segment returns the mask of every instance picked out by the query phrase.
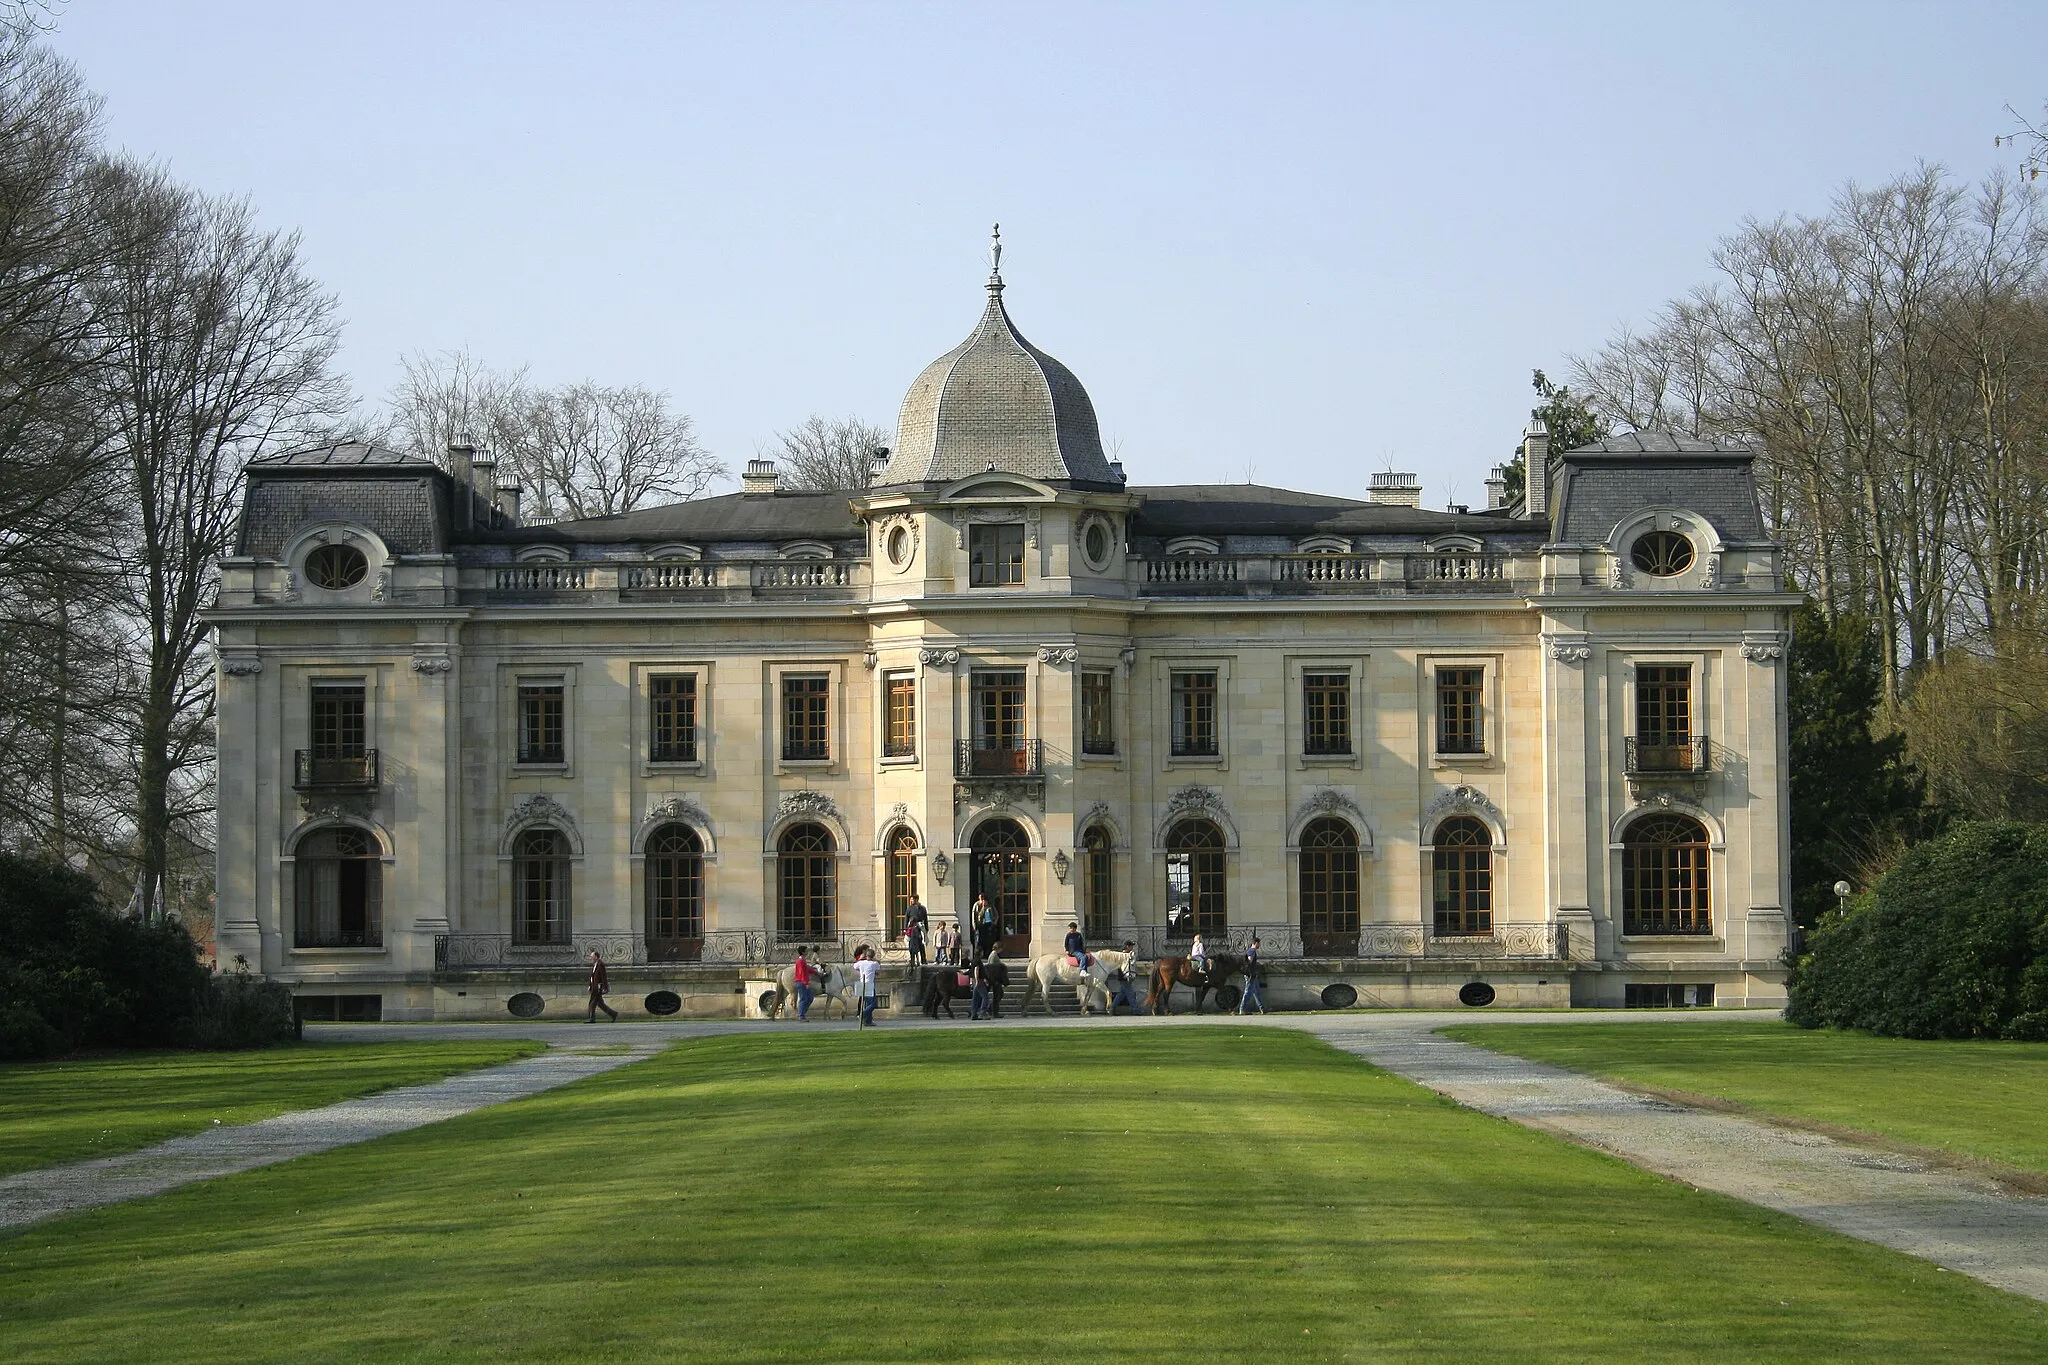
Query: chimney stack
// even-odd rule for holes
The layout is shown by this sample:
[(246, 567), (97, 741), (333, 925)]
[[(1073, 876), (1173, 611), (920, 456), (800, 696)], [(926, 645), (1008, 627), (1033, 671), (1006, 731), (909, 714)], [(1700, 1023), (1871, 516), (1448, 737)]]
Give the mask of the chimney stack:
[(1533, 416), (1525, 429), (1522, 449), (1525, 471), (1524, 514), (1525, 518), (1549, 520), (1548, 495), (1549, 478), (1548, 463), (1550, 437), (1545, 422)]
[(496, 459), (488, 450), (480, 450), (473, 455), (472, 465), (477, 498), (480, 506), (495, 510), (497, 502)]
[(1117, 484), (1123, 484), (1128, 483), (1124, 467), (1120, 459), (1112, 459), (1109, 463), (1110, 470)]
[(773, 460), (762, 458), (748, 460), (743, 472), (741, 492), (746, 495), (774, 495), (777, 491), (779, 482), (776, 466)]
[(520, 507), (523, 490), (522, 486), (516, 483), (498, 484), (495, 489), (495, 505), (505, 525), (515, 527), (520, 526)]
[(1487, 506), (1489, 510), (1502, 508), (1506, 505), (1507, 467), (1496, 465), (1490, 472), (1485, 484), (1487, 495)]
[(1411, 472), (1384, 472), (1371, 475), (1368, 500), (1375, 505), (1420, 508), (1422, 500), (1422, 487), (1417, 476)]
[(456, 435), (447, 443), (446, 452), (449, 469), (457, 488), (454, 512), (459, 529), (472, 529), (475, 524), (475, 480), (474, 459), (476, 448), (474, 438), (465, 431)]

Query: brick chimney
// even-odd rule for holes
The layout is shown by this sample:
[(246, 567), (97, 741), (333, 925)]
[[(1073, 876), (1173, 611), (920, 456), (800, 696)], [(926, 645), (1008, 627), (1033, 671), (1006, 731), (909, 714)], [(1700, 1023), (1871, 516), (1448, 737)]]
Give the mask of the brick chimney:
[(1506, 506), (1507, 466), (1497, 464), (1490, 472), (1485, 482), (1488, 509), (1498, 509)]
[(450, 439), (446, 447), (448, 468), (456, 486), (454, 514), (458, 528), (465, 530), (472, 529), (475, 524), (475, 476), (474, 461), (476, 446), (474, 438), (466, 432), (460, 432)]
[(760, 458), (748, 460), (743, 472), (741, 492), (746, 495), (772, 495), (777, 493), (779, 478), (774, 460)]
[(1417, 476), (1411, 472), (1376, 473), (1371, 476), (1368, 496), (1370, 504), (1419, 508), (1422, 501), (1422, 487)]

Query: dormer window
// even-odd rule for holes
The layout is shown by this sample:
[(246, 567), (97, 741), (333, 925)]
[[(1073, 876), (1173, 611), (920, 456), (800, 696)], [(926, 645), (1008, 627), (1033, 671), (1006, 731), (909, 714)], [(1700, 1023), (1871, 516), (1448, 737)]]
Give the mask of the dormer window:
[(1685, 535), (1669, 530), (1652, 530), (1638, 537), (1631, 548), (1630, 558), (1637, 570), (1654, 577), (1675, 577), (1691, 567), (1695, 556), (1692, 542)]
[(1020, 523), (970, 526), (969, 532), (970, 585), (975, 587), (1012, 586), (1024, 584), (1024, 528)]
[(328, 591), (341, 591), (361, 583), (368, 573), (368, 559), (361, 551), (349, 545), (329, 544), (316, 547), (305, 559), (305, 570), (308, 581), (314, 586)]

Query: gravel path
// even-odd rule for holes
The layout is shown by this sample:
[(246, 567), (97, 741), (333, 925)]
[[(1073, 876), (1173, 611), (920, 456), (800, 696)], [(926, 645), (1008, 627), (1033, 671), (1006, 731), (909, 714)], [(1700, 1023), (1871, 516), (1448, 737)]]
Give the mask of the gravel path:
[[(1727, 1114), (1689, 1109), (1564, 1070), (1443, 1038), (1434, 1029), (1475, 1020), (1471, 1013), (1273, 1015), (1239, 1021), (1243, 1026), (1298, 1028), (1463, 1104), (1607, 1152), (1658, 1174), (1784, 1212), (1856, 1238), (1890, 1247), (2037, 1300), (2048, 1301), (2048, 1199), (2011, 1194), (1988, 1180), (1902, 1156)], [(319, 1026), (308, 1035), (326, 1041), (389, 1041), (392, 1037), (527, 1038), (548, 1042), (556, 1049), (543, 1056), (241, 1127), (214, 1129), (131, 1154), (0, 1178), (0, 1229), (19, 1226), (406, 1130), (546, 1090), (652, 1055), (679, 1038), (799, 1030), (794, 1023), (709, 1020), (609, 1025), (595, 1033), (574, 1023)], [(1706, 1028), (1734, 1013), (1492, 1014), (1488, 1022), (1633, 1024), (1684, 1019)], [(1195, 1019), (1118, 1019), (1117, 1027), (1174, 1027)], [(1104, 1027), (1102, 1020), (1034, 1019), (1032, 1027)], [(590, 1043), (626, 1044), (625, 1053), (595, 1056), (569, 1049)], [(888, 1030), (968, 1025), (890, 1019)]]
[(391, 1090), (319, 1108), (289, 1113), (252, 1124), (216, 1127), (137, 1151), (80, 1163), (23, 1172), (0, 1180), (0, 1229), (9, 1229), (171, 1190), (178, 1187), (404, 1131), (547, 1090), (648, 1056), (666, 1046), (667, 1040), (634, 1039), (625, 1053), (599, 1056), (556, 1048), (545, 1054), (454, 1076), (434, 1083)]

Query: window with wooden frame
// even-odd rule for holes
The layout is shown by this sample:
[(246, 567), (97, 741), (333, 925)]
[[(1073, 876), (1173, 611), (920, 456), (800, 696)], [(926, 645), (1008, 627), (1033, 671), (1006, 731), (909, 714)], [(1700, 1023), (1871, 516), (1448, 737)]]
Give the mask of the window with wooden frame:
[(525, 945), (555, 945), (571, 943), (570, 850), (566, 836), (550, 827), (522, 831), (515, 845), (513, 866), (514, 888), (513, 942)]
[(1491, 871), (1493, 853), (1491, 832), (1483, 823), (1470, 817), (1457, 817), (1444, 822), (1436, 829), (1431, 854), (1434, 920), (1433, 933), (1439, 937), (1488, 935), (1492, 932)]
[(1623, 934), (1627, 936), (1709, 935), (1713, 932), (1710, 901), (1707, 831), (1698, 820), (1676, 814), (1660, 814), (1637, 819), (1623, 834)]
[(517, 762), (525, 764), (558, 764), (566, 762), (565, 725), (565, 687), (559, 682), (520, 683), (518, 690), (518, 735)]
[(645, 864), (646, 936), (650, 957), (656, 960), (687, 959), (695, 955), (684, 947), (701, 940), (704, 933), (704, 898), (703, 847), (699, 835), (687, 826), (672, 823), (657, 830), (648, 840)]
[(1313, 955), (1353, 956), (1357, 951), (1361, 920), (1361, 900), (1359, 844), (1356, 832), (1342, 820), (1325, 816), (1314, 821), (1303, 831), (1298, 857), (1301, 928), (1305, 951)]
[(1436, 670), (1437, 716), (1436, 753), (1449, 755), (1486, 753), (1484, 698), (1485, 671), (1482, 666), (1441, 667)]
[(294, 948), (381, 948), (381, 863), (376, 846), (365, 832), (352, 827), (314, 831), (299, 842), (295, 859), (296, 901), (293, 943)]
[(1352, 752), (1350, 717), (1350, 674), (1342, 671), (1312, 671), (1303, 673), (1304, 754), (1315, 756), (1349, 756)]
[(782, 678), (783, 706), (783, 731), (782, 758), (792, 761), (819, 761), (829, 759), (829, 718), (830, 678), (822, 675), (787, 675)]
[(1022, 585), (1025, 581), (1024, 527), (1016, 522), (985, 525), (970, 525), (969, 533), (970, 586), (979, 587)]
[(907, 911), (918, 895), (917, 851), (918, 846), (916, 833), (907, 826), (899, 826), (890, 836), (887, 847), (886, 869), (887, 887), (887, 933), (892, 940), (900, 938), (904, 932)]
[(698, 757), (698, 696), (696, 675), (658, 675), (650, 679), (650, 762), (696, 762)]
[(1170, 753), (1176, 757), (1205, 757), (1219, 755), (1217, 671), (1212, 670), (1175, 670), (1170, 679), (1171, 717)]
[(316, 760), (338, 760), (361, 759), (366, 755), (366, 689), (362, 683), (316, 683), (312, 686), (309, 739), (312, 757)]
[(1089, 755), (1116, 755), (1117, 749), (1114, 710), (1114, 674), (1108, 671), (1084, 671), (1081, 675), (1082, 753)]
[(791, 826), (777, 844), (778, 937), (785, 942), (832, 937), (836, 926), (836, 843), (829, 831), (813, 822)]
[(887, 674), (884, 678), (885, 715), (883, 752), (885, 757), (908, 758), (915, 756), (917, 747), (917, 691), (915, 674), (905, 672)]
[(1223, 835), (1216, 825), (1206, 820), (1187, 820), (1175, 826), (1167, 836), (1167, 870), (1168, 937), (1217, 934), (1227, 932), (1227, 869)]
[(1679, 665), (1639, 665), (1635, 666), (1636, 758), (1638, 770), (1684, 772), (1694, 769), (1691, 666)]
[(1114, 847), (1109, 832), (1099, 824), (1088, 829), (1083, 840), (1083, 932), (1091, 941), (1107, 940), (1112, 933), (1114, 904)]

